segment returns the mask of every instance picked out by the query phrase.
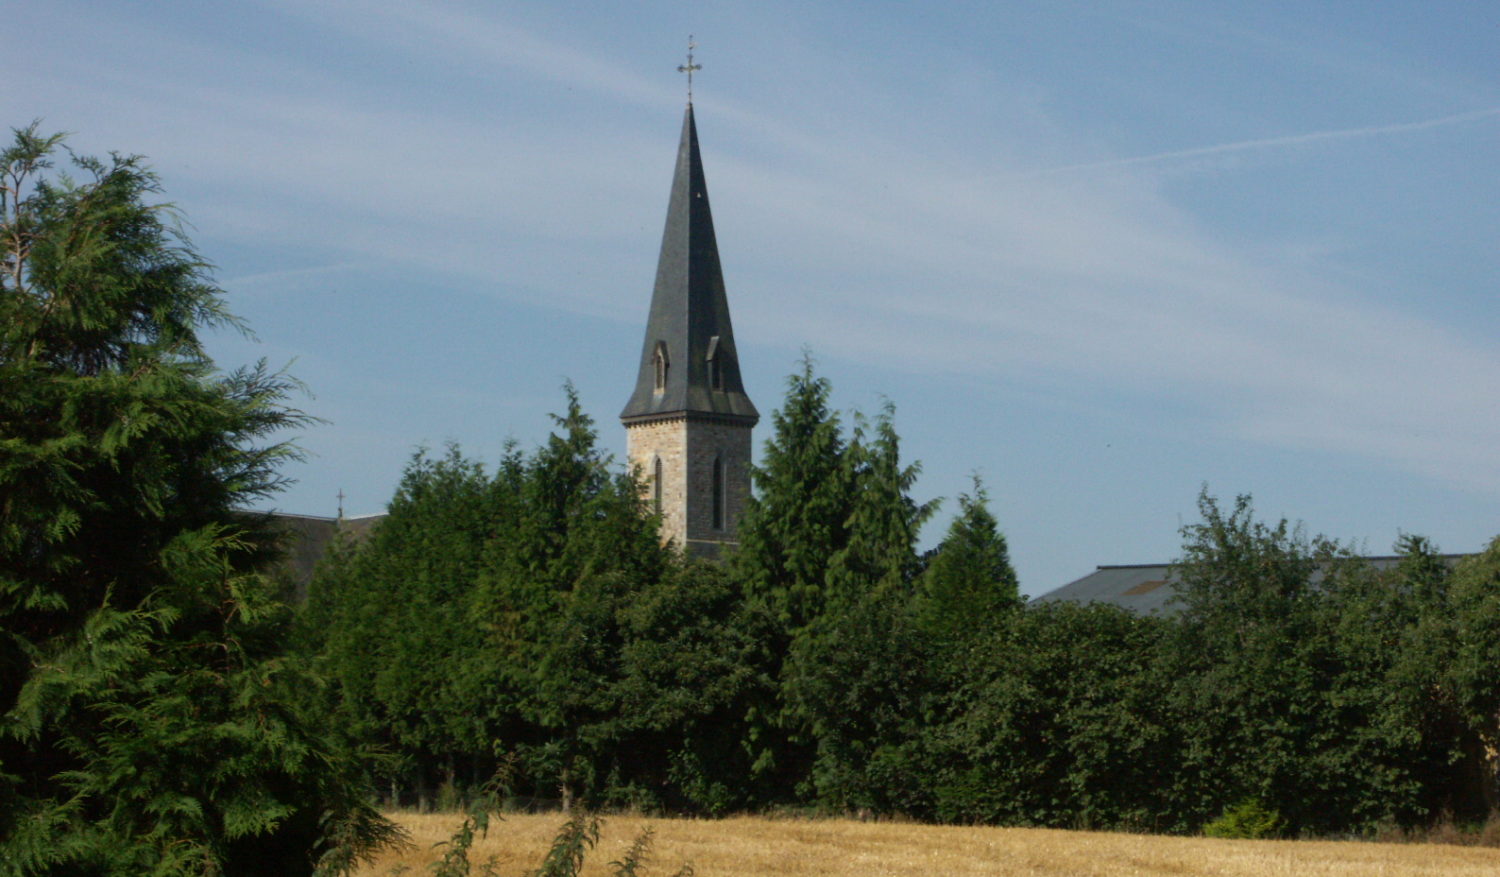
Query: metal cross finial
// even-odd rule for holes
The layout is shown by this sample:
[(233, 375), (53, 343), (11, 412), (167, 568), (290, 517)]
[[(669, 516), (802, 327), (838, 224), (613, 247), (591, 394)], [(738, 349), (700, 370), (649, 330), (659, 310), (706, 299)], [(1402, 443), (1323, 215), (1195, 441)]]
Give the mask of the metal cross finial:
[(693, 72), (702, 69), (701, 65), (694, 64), (693, 59), (693, 50), (697, 47), (691, 34), (689, 38), (687, 61), (687, 65), (681, 65), (677, 68), (678, 72), (687, 74), (687, 83), (688, 103), (692, 104), (692, 82)]
[(344, 517), (344, 513), (343, 500), (345, 499), (345, 495), (341, 488), (340, 488), (337, 495), (338, 501), (338, 507), (337, 518), (341, 521)]

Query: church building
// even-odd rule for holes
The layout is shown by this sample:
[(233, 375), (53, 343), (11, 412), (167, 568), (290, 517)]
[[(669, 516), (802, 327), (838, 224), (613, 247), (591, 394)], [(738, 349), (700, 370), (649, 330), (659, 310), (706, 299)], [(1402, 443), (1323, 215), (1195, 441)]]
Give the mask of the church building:
[(715, 557), (723, 545), (735, 542), (738, 522), (750, 491), (751, 432), (760, 417), (743, 387), (696, 130), (691, 99), (685, 113), (655, 281), (635, 388), (620, 416), (627, 432), (627, 462), (643, 479), (652, 508), (662, 516), (662, 536), (690, 554)]

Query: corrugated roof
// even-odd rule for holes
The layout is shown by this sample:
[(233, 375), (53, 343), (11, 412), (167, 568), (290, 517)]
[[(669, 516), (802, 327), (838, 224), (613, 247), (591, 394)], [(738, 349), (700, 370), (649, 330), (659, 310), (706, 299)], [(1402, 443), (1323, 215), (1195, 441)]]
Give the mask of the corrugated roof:
[(1061, 587), (1032, 599), (1037, 603), (1065, 601), (1080, 603), (1103, 603), (1119, 606), (1141, 614), (1162, 614), (1177, 611), (1167, 606), (1175, 593), (1169, 572), (1169, 566), (1165, 564), (1099, 566), (1095, 571)]

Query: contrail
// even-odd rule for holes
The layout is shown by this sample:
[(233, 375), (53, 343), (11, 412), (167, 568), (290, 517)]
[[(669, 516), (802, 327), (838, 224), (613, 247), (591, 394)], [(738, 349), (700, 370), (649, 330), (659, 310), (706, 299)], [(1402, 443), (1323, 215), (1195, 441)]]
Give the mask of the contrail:
[(1218, 155), (1262, 149), (1305, 144), (1313, 142), (1409, 132), (1472, 121), (1500, 115), (1500, 107), (1497, 107), (1409, 123), (1323, 131), (1243, 141), (1146, 155), (1063, 166), (1040, 171), (1035, 176), (1049, 175), (1075, 171), (1123, 167), (1157, 163), (1179, 159)]

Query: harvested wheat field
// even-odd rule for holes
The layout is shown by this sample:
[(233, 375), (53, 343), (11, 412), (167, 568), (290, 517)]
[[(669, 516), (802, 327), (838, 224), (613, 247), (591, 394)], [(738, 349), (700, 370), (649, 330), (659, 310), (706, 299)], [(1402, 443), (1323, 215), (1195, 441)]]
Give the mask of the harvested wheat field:
[[(619, 859), (635, 836), (648, 826), (655, 831), (646, 877), (670, 877), (684, 864), (691, 864), (697, 877), (724, 875), (1090, 875), (1306, 875), (1310, 877), (1348, 877), (1424, 875), (1491, 877), (1500, 873), (1500, 849), (1442, 845), (1315, 841), (1241, 841), (1068, 831), (742, 817), (712, 821), (617, 816), (605, 818), (599, 843), (584, 868), (583, 875), (610, 875), (609, 861)], [(536, 867), (564, 819), (563, 815), (509, 815), (473, 846), (470, 859), (477, 864), (495, 855), (500, 875), (517, 875)], [(389, 854), (359, 873), (363, 877), (404, 872), (415, 877), (441, 854), (432, 845), (447, 839), (460, 823), (459, 816), (397, 813), (393, 817), (411, 833), (414, 849)]]

